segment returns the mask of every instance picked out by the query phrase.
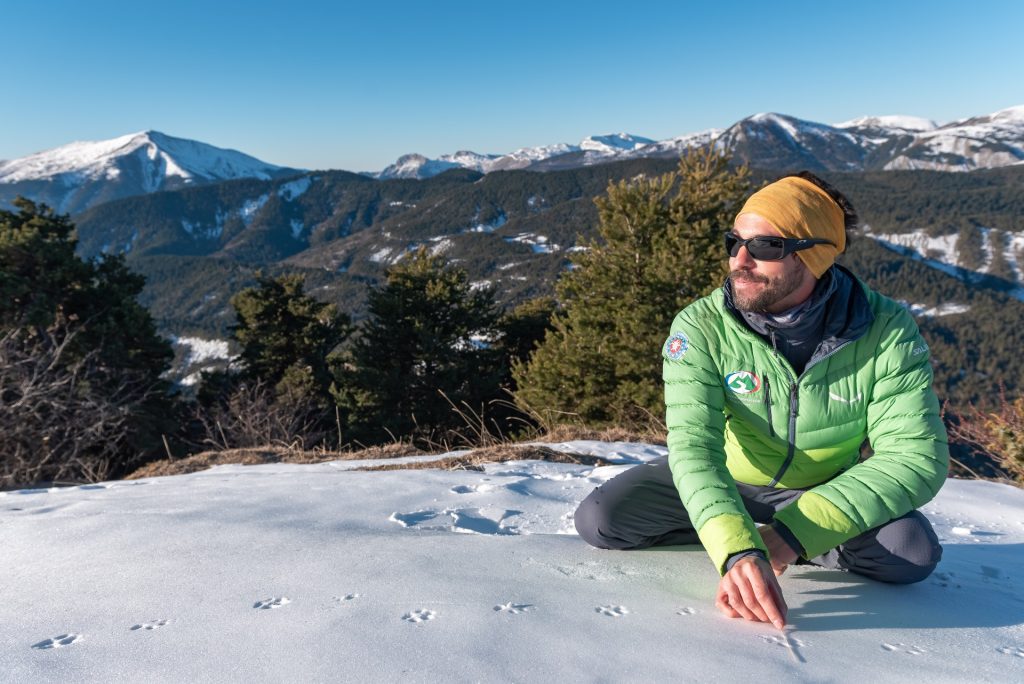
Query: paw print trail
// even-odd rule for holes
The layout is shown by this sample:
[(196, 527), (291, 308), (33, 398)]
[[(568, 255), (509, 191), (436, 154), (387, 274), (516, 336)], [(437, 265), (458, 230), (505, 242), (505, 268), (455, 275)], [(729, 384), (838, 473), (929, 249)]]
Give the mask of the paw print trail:
[(32, 645), (32, 649), (42, 650), (46, 650), (68, 646), (81, 640), (84, 635), (69, 633), (44, 640)]
[(599, 613), (599, 614), (611, 617), (621, 617), (630, 613), (630, 612), (626, 607), (617, 605), (607, 605), (603, 606), (599, 606), (595, 608), (595, 612)]
[(412, 623), (423, 623), (435, 619), (437, 614), (434, 611), (425, 609), (419, 609), (405, 614), (401, 617), (404, 621)]

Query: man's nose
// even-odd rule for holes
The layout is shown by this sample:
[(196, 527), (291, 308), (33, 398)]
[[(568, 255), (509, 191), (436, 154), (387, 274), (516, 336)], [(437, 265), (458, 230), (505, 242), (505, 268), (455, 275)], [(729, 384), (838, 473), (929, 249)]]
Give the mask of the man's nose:
[(746, 245), (741, 245), (735, 257), (731, 257), (731, 261), (734, 267), (742, 267), (753, 268), (755, 265), (755, 260), (750, 255)]

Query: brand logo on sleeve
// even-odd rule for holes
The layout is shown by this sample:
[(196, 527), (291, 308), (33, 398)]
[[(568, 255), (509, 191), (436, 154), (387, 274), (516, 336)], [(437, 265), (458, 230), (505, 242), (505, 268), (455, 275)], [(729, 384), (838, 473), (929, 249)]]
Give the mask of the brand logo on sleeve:
[(761, 380), (755, 373), (748, 371), (736, 371), (728, 374), (725, 378), (725, 384), (729, 389), (738, 394), (748, 394), (756, 392), (761, 388)]
[(687, 336), (682, 332), (677, 332), (672, 335), (665, 344), (665, 352), (668, 357), (673, 360), (677, 360), (682, 358), (688, 350), (689, 346), (689, 342)]

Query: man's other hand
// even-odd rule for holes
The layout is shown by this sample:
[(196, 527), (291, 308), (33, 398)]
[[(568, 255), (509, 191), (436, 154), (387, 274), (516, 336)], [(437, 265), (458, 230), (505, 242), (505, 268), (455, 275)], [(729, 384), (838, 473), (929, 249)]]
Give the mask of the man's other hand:
[(789, 565), (797, 561), (798, 555), (771, 525), (760, 525), (758, 530), (766, 546), (773, 571), (776, 576), (782, 575)]
[(780, 630), (784, 628), (788, 608), (783, 598), (781, 589), (771, 566), (768, 562), (755, 556), (748, 556), (739, 560), (722, 578), (718, 587), (715, 604), (725, 615), (732, 618), (741, 617), (750, 621), (769, 622)]

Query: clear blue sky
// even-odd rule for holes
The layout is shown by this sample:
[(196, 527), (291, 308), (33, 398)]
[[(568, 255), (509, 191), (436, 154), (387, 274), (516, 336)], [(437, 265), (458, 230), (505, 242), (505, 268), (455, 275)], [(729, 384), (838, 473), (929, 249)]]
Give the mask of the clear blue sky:
[(943, 122), (1024, 103), (1024, 2), (1001, 2), (687, 2), (432, 1), (288, 2), (146, 2), (6, 0), (0, 6), (0, 159), (10, 159), (77, 140), (97, 140), (149, 129), (243, 151), (273, 163), (300, 167), (378, 170), (407, 151), (433, 156), (461, 149), (492, 153), (557, 142), (576, 142), (588, 135), (624, 131), (659, 139), (731, 124), (756, 112), (774, 111), (829, 124), (867, 114), (909, 114)]

